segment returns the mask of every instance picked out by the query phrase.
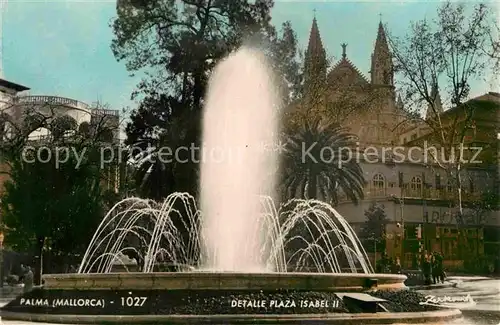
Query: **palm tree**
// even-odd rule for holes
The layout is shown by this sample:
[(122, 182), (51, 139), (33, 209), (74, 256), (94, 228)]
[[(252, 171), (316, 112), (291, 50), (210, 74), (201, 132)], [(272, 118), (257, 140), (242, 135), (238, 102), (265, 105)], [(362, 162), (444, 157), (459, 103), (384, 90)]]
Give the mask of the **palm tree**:
[[(165, 134), (160, 134), (157, 139), (152, 139), (135, 143), (129, 148), (129, 158), (128, 162), (132, 167), (133, 175), (136, 185), (136, 190), (138, 195), (143, 196), (157, 200), (161, 200), (174, 191), (174, 168), (175, 161), (170, 157), (162, 157), (161, 148), (173, 148)], [(171, 161), (166, 160), (171, 159)]]
[(319, 199), (334, 204), (338, 204), (338, 190), (341, 189), (353, 203), (358, 203), (363, 197), (363, 189), (365, 182), (362, 170), (358, 163), (354, 158), (355, 136), (346, 132), (346, 129), (336, 124), (322, 124), (320, 120), (311, 122), (305, 121), (303, 126), (288, 137), (288, 141), (282, 162), (283, 180), (282, 186), (287, 198)]
[[(129, 163), (133, 166), (135, 181), (137, 185), (137, 194), (157, 200), (163, 199), (171, 193), (176, 191), (183, 192), (196, 193), (197, 189), (199, 173), (198, 169), (199, 151), (179, 151), (179, 157), (175, 151), (180, 148), (190, 149), (192, 145), (196, 146), (198, 144), (199, 126), (200, 117), (198, 112), (186, 112), (180, 115), (172, 117), (166, 124), (163, 131), (155, 137), (142, 140), (131, 145), (130, 159)], [(171, 155), (166, 155), (165, 149), (169, 149)]]

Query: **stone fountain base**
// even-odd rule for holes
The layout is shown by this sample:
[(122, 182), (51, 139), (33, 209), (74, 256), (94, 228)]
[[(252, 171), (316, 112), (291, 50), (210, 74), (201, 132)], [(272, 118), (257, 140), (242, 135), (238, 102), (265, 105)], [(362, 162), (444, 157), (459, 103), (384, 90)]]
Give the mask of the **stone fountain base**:
[[(186, 272), (182, 273), (133, 273), (44, 275), (45, 285), (15, 299), (1, 309), (2, 320), (41, 321), (55, 323), (119, 323), (134, 324), (157, 323), (182, 324), (289, 323), (346, 324), (352, 323), (375, 324), (402, 323), (437, 323), (462, 316), (459, 310), (439, 310), (435, 308), (428, 309), (416, 303), (411, 312), (391, 312), (390, 301), (376, 298), (376, 290), (405, 292), (405, 275), (370, 274), (267, 273), (263, 274), (241, 273)], [(372, 291), (373, 295), (360, 294)]]

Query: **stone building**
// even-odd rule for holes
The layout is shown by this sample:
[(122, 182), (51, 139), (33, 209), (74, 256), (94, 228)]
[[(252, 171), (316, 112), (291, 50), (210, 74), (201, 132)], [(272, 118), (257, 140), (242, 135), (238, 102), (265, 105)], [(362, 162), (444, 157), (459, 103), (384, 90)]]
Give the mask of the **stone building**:
[[(316, 18), (314, 18), (310, 33), (308, 46), (305, 57), (304, 78), (304, 92), (306, 96), (298, 103), (293, 104), (288, 114), (291, 121), (300, 120), (302, 116), (318, 113), (310, 111), (315, 109), (321, 114), (342, 124), (347, 127), (358, 136), (361, 147), (377, 145), (393, 145), (398, 142), (397, 131), (398, 126), (405, 117), (402, 107), (401, 100), (396, 98), (396, 90), (394, 86), (394, 69), (385, 31), (382, 22), (379, 23), (374, 49), (371, 58), (371, 70), (368, 79), (347, 56), (347, 44), (342, 44), (343, 52), (340, 60), (331, 64), (327, 60)], [(333, 66), (328, 69), (329, 65)]]
[[(14, 133), (14, 129), (26, 122), (26, 117), (45, 118), (49, 124), (60, 120), (74, 126), (79, 130), (103, 130), (102, 134), (96, 135), (103, 141), (118, 148), (119, 140), (119, 111), (107, 109), (96, 109), (85, 103), (73, 99), (56, 96), (27, 95), (29, 88), (0, 79), (1, 113), (0, 133), (3, 141), (12, 141), (11, 137)], [(106, 166), (102, 174), (102, 185), (105, 190), (118, 191), (119, 175), (117, 167)], [(40, 127), (28, 135), (28, 141), (44, 141), (48, 137), (56, 136), (49, 129)], [(6, 173), (0, 173), (0, 195), (4, 190), (3, 184), (7, 179)], [(7, 167), (4, 163), (0, 167), (1, 171), (5, 172)]]
[[(15, 97), (30, 89), (27, 87), (4, 79), (0, 79), (0, 114), (6, 114), (10, 116), (14, 114), (12, 104)], [(0, 193), (2, 193), (4, 189), (3, 184), (8, 178), (8, 176), (5, 172), (6, 170), (6, 166), (0, 162)], [(5, 126), (2, 127), (5, 129)]]
[[(360, 230), (366, 222), (365, 212), (373, 202), (383, 205), (389, 222), (386, 227), (385, 246), (390, 256), (400, 256), (404, 267), (411, 267), (415, 256), (422, 250), (443, 252), (447, 267), (462, 267), (465, 258), (460, 254), (458, 241), (467, 238), (467, 246), (479, 256), (484, 255), (496, 256), (500, 245), (500, 212), (498, 208), (486, 211), (476, 208), (482, 194), (498, 187), (498, 154), (480, 166), (468, 166), (462, 172), (462, 195), (464, 218), (459, 220), (455, 217), (457, 209), (455, 204), (457, 189), (449, 176), (437, 166), (429, 162), (421, 145), (423, 140), (432, 137), (432, 130), (424, 123), (406, 123), (408, 116), (394, 86), (394, 69), (383, 23), (379, 23), (374, 49), (371, 58), (371, 70), (368, 78), (348, 59), (346, 44), (342, 44), (343, 50), (342, 58), (329, 67), (316, 19), (312, 23), (305, 59), (304, 98), (298, 103), (292, 104), (288, 111), (287, 122), (292, 128), (300, 120), (318, 115), (335, 120), (347, 127), (359, 138), (361, 157), (359, 162), (367, 180), (364, 200), (356, 206), (346, 198), (342, 199), (337, 209), (350, 223), (354, 229)], [(499, 131), (498, 94), (488, 93), (473, 100), (494, 103), (487, 109), (478, 111), (475, 120), (476, 130), (468, 130), (467, 139), (468, 144), (488, 143), (490, 155), (499, 150), (496, 135)], [(437, 86), (434, 90), (438, 103), (439, 114), (445, 119), (459, 115), (460, 107), (444, 111)], [(417, 238), (416, 226), (422, 226), (421, 238)]]

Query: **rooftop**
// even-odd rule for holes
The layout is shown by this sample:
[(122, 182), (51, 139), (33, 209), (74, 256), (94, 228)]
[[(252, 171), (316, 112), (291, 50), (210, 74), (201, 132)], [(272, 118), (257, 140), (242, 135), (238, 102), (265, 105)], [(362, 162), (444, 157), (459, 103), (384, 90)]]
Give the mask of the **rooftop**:
[(28, 90), (31, 89), (27, 87), (22, 85), (11, 82), (7, 80), (3, 79), (0, 78), (0, 86), (3, 87), (15, 90), (17, 92)]

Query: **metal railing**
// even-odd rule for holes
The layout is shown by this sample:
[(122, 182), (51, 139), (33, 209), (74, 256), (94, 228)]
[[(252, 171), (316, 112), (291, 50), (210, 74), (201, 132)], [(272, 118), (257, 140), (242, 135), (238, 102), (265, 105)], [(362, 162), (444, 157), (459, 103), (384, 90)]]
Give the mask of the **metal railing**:
[(72, 107), (82, 109), (89, 109), (89, 105), (80, 101), (68, 98), (56, 96), (32, 95), (34, 96), (20, 96), (15, 98), (15, 102), (22, 104), (42, 104), (59, 105)]
[[(52, 105), (57, 105), (70, 107), (74, 108), (87, 110), (91, 109), (90, 105), (80, 101), (68, 98), (56, 96), (34, 95), (30, 95), (24, 96), (15, 97), (14, 101), (19, 104)], [(110, 109), (92, 109), (91, 113), (98, 116), (119, 116), (119, 111)]]
[(92, 112), (93, 115), (104, 116), (119, 116), (119, 112), (118, 110), (104, 109), (93, 109)]
[[(453, 200), (457, 195), (457, 189), (436, 189), (432, 188), (422, 189), (403, 188), (403, 196), (406, 198), (429, 199), (440, 200)], [(462, 200), (477, 200), (481, 198), (481, 193), (475, 192), (468, 192), (462, 189)]]
[[(418, 189), (404, 188), (401, 193), (401, 188), (397, 187), (373, 187), (369, 186), (364, 188), (364, 198), (367, 199), (385, 198), (390, 197), (400, 198), (402, 193), (404, 198), (409, 199), (423, 199), (446, 200), (452, 200), (456, 198), (456, 189), (449, 190), (447, 189)], [(481, 193), (477, 192), (472, 193), (466, 191), (462, 191), (462, 201), (472, 201), (481, 199)], [(350, 200), (345, 193), (341, 192), (338, 195), (339, 202), (348, 202)]]

